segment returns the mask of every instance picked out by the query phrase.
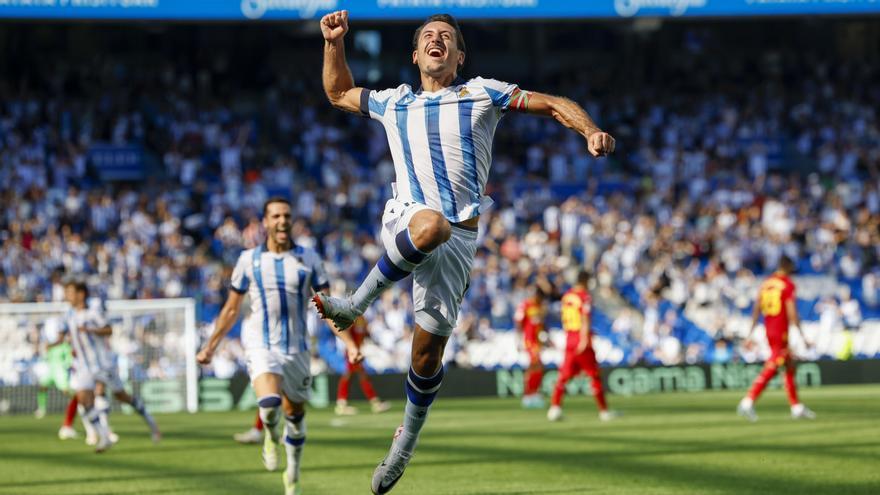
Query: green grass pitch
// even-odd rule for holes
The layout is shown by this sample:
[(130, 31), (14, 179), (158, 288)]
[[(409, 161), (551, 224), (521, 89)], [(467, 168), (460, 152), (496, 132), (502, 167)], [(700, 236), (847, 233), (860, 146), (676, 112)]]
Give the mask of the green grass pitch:
[[(634, 397), (610, 396), (610, 403), (625, 415), (614, 423), (599, 423), (591, 397), (568, 398), (565, 422), (549, 424), (541, 410), (522, 410), (514, 399), (443, 399), (441, 391), (412, 463), (393, 494), (677, 494), (880, 494), (880, 386), (845, 386), (802, 390), (802, 399), (819, 414), (816, 422), (792, 422), (781, 390), (772, 390), (757, 404), (761, 421), (751, 425), (734, 415), (739, 392), (676, 393)], [(230, 435), (251, 425), (252, 412), (159, 415), (166, 439), (156, 447), (150, 443), (145, 427), (136, 416), (117, 415), (112, 419), (122, 441), (107, 454), (95, 455), (79, 440), (57, 440), (58, 415), (39, 420), (24, 416), (0, 418), (0, 494), (232, 494), (283, 493), (280, 474), (263, 471), (257, 446), (236, 445)], [(374, 417), (361, 404), (361, 415), (337, 420), (329, 410), (310, 410), (308, 417), (309, 438), (305, 452), (302, 484), (305, 494), (368, 494), (371, 471), (384, 454), (401, 416), (402, 401), (398, 399), (392, 412)]]

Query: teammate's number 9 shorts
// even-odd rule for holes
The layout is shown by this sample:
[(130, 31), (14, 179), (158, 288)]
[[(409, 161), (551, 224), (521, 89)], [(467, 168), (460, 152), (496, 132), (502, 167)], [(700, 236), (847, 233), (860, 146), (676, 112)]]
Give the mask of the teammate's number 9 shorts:
[(292, 401), (298, 403), (304, 403), (309, 401), (311, 397), (310, 357), (308, 353), (286, 354), (276, 350), (271, 350), (264, 348), (247, 348), (246, 353), (248, 371), (251, 382), (258, 376), (265, 373), (270, 373), (282, 376), (282, 392)]

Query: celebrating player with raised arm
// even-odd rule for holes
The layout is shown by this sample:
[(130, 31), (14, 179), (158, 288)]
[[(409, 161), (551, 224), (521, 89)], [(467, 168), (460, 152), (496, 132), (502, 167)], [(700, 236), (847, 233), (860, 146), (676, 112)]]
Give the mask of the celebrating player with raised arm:
[(491, 163), (492, 141), (498, 120), (509, 111), (551, 116), (583, 137), (592, 156), (604, 156), (614, 151), (615, 141), (608, 133), (602, 132), (579, 105), (568, 99), (522, 90), (516, 85), (479, 77), (465, 80), (457, 74), (465, 59), (465, 43), (455, 18), (448, 15), (432, 15), (414, 32), (411, 60), (420, 70), (421, 88), (415, 91), (407, 84), (377, 92), (355, 86), (344, 52), (344, 37), (348, 29), (348, 11), (339, 11), (325, 15), (320, 23), (324, 41), (323, 86), (332, 106), (380, 121), (385, 127), (395, 168), (394, 197), (387, 202), (382, 220), (382, 239), (386, 253), (351, 297), (339, 299), (319, 294), (315, 299), (318, 312), (345, 329), (386, 289), (412, 272), (416, 323), (412, 345), (412, 364), (406, 384), (407, 401), (403, 424), (397, 430), (389, 452), (373, 473), (372, 492), (387, 494), (400, 479), (414, 451), (420, 433), (444, 375), (441, 360), (445, 344), (457, 320), (460, 303), (467, 287), (476, 247), (478, 218), (491, 201), (484, 194)]
[(785, 366), (784, 384), (790, 405), (792, 419), (815, 419), (815, 413), (799, 402), (794, 378), (795, 367), (791, 354), (788, 337), (790, 325), (794, 325), (801, 334), (802, 339), (811, 347), (800, 326), (800, 322), (796, 307), (795, 286), (789, 277), (794, 271), (794, 262), (784, 255), (780, 260), (778, 270), (761, 284), (756, 302), (754, 306), (751, 325), (746, 341), (750, 339), (761, 316), (763, 316), (766, 335), (771, 354), (762, 371), (755, 380), (747, 395), (742, 399), (737, 408), (737, 413), (751, 421), (758, 421), (754, 403), (777, 373), (780, 367)]
[[(285, 447), (287, 455), (287, 466), (283, 476), (286, 495), (297, 494), (302, 452), (306, 437), (305, 412), (304, 406), (311, 396), (310, 358), (305, 310), (313, 291), (325, 291), (329, 285), (321, 260), (315, 251), (294, 244), (291, 236), (292, 220), (290, 203), (284, 198), (271, 198), (265, 204), (263, 210), (263, 225), (267, 233), (266, 244), (242, 252), (232, 273), (229, 296), (215, 323), (215, 329), (209, 340), (196, 357), (200, 364), (210, 363), (217, 346), (238, 319), (242, 301), (246, 292), (250, 297), (251, 314), (245, 319), (242, 330), (242, 341), (246, 354), (249, 375), (258, 400), (260, 417), (264, 425), (263, 462), (267, 470), (273, 471), (278, 468), (277, 447), (280, 437), (277, 430), (282, 407), (285, 421)], [(349, 336), (330, 326), (346, 342), (348, 358), (357, 363), (363, 358)]]

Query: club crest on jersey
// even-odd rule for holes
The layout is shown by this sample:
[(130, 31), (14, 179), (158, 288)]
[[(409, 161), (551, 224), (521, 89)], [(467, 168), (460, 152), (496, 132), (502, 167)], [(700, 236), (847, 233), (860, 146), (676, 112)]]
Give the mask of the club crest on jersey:
[(458, 96), (459, 98), (463, 98), (467, 97), (471, 95), (468, 91), (466, 87), (462, 87), (462, 89), (458, 92)]

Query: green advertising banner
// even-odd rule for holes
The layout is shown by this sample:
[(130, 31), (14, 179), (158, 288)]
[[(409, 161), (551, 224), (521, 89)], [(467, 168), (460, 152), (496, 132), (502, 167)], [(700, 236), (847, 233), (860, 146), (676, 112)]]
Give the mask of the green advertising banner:
[[(710, 390), (743, 389), (748, 387), (762, 368), (761, 364), (730, 363), (726, 364), (707, 364), (668, 367), (627, 367), (603, 369), (603, 384), (609, 393), (619, 395), (637, 395), (653, 393), (690, 393)], [(523, 374), (521, 370), (473, 370), (449, 368), (440, 392), (443, 397), (495, 396), (500, 397), (520, 397), (523, 392)], [(801, 388), (843, 384), (880, 383), (880, 360), (802, 362), (798, 366), (795, 379)], [(256, 408), (256, 398), (245, 373), (239, 373), (230, 379), (204, 378), (199, 381), (199, 408), (203, 411), (247, 410)], [(157, 413), (184, 412), (184, 383), (180, 380), (140, 382), (135, 388), (145, 400), (149, 409)], [(30, 413), (35, 409), (37, 387), (33, 386), (0, 387), (0, 413)], [(323, 408), (334, 404), (339, 376), (323, 374), (313, 378), (311, 407)], [(375, 389), (381, 397), (395, 401), (404, 399), (404, 373), (370, 376)], [(567, 384), (568, 394), (590, 394), (590, 379), (582, 375)], [(52, 390), (50, 394), (49, 412), (61, 411), (68, 400), (62, 393)], [(557, 380), (557, 370), (548, 370), (543, 379), (542, 390), (549, 396)], [(364, 398), (354, 380), (351, 385), (350, 398), (355, 401)], [(770, 383), (770, 387), (780, 387), (782, 378), (780, 374)]]
[[(603, 370), (603, 384), (609, 393), (620, 395), (636, 395), (652, 393), (697, 392), (709, 390), (746, 389), (762, 369), (762, 364), (725, 364), (699, 365), (668, 367), (643, 367), (609, 368)], [(447, 373), (440, 393), (444, 397), (492, 396), (503, 397), (520, 397), (523, 391), (523, 374), (521, 370), (506, 370), (488, 371), (451, 368)], [(800, 387), (816, 387), (824, 385), (865, 383), (880, 383), (880, 360), (858, 361), (825, 361), (799, 363), (796, 374), (796, 380)], [(204, 410), (229, 410), (233, 408), (244, 410), (256, 407), (255, 397), (245, 375), (241, 374), (230, 380), (204, 379), (200, 387), (200, 407)], [(312, 407), (326, 407), (334, 403), (339, 377), (335, 375), (318, 375), (313, 381)], [(404, 373), (370, 376), (375, 389), (381, 397), (393, 400), (403, 400)], [(568, 382), (567, 393), (590, 395), (590, 381), (585, 375)], [(555, 385), (558, 374), (557, 370), (547, 370), (542, 383), (542, 389), (548, 396)], [(356, 382), (352, 382), (350, 398), (356, 400), (363, 398)], [(781, 387), (781, 373), (770, 383), (770, 387)]]
[[(608, 393), (620, 395), (638, 395), (662, 392), (699, 392), (708, 390), (731, 389), (746, 389), (762, 369), (762, 365), (727, 364), (729, 365), (698, 365), (679, 367), (644, 367), (607, 369), (603, 373), (603, 385)], [(523, 386), (522, 371), (497, 371), (497, 393), (498, 397), (521, 396)], [(803, 363), (797, 368), (796, 379), (799, 386), (818, 386), (822, 384), (822, 374), (820, 366), (815, 363)], [(590, 394), (590, 379), (585, 376), (580, 376), (568, 382), (566, 390), (569, 395)], [(557, 378), (557, 372), (553, 370), (545, 374), (542, 384), (542, 389), (545, 395), (551, 393)], [(768, 385), (773, 388), (781, 386), (781, 373)]]

